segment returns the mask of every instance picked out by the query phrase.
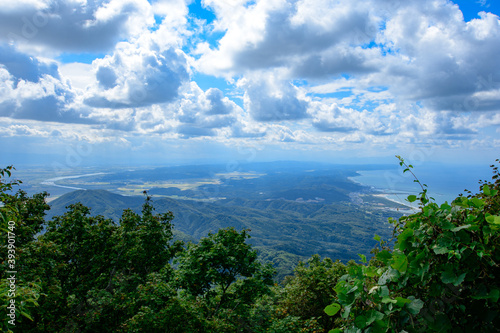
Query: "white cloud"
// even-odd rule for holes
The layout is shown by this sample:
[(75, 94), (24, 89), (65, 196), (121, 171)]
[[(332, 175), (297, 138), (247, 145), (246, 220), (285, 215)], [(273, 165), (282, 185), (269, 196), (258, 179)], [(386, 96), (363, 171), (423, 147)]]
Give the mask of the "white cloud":
[(72, 88), (83, 90), (88, 86), (92, 84), (94, 80), (95, 76), (93, 75), (92, 66), (91, 64), (79, 63), (70, 63), (66, 64), (59, 64), (59, 71), (64, 79), (68, 80)]
[(219, 89), (212, 88), (204, 92), (192, 81), (189, 92), (188, 90), (180, 102), (178, 109), (177, 118), (179, 122), (178, 132), (186, 137), (203, 136), (215, 136), (217, 133), (216, 129), (232, 126), (235, 123), (237, 114), (241, 113), (241, 109), (233, 102), (223, 95)]
[[(458, 6), (447, 0), (369, 0), (362, 3), (345, 0), (202, 0), (201, 5), (215, 14), (215, 20), (206, 22), (189, 12), (191, 0), (62, 1), (25, 0), (7, 3), (0, 10), (0, 118), (40, 122), (46, 129), (17, 125), (6, 132), (13, 135), (42, 136), (52, 133), (66, 135), (64, 124), (86, 124), (89, 131), (103, 139), (116, 135), (143, 137), (157, 136), (175, 139), (207, 140), (231, 145), (237, 142), (279, 143), (287, 147), (310, 145), (332, 145), (337, 151), (358, 145), (388, 147), (405, 143), (417, 144), (433, 138), (447, 144), (454, 140), (482, 144), (497, 133), (494, 126), (499, 126), (500, 97), (500, 69), (497, 58), (500, 53), (500, 21), (498, 16), (484, 12), (476, 19), (465, 22)], [(76, 62), (62, 64), (78, 52), (104, 53), (90, 65)], [(210, 88), (210, 75), (228, 80), (225, 85), (219, 82)], [(206, 82), (191, 82), (198, 77), (207, 78)]]
[(245, 108), (253, 119), (257, 121), (267, 122), (271, 122), (293, 120), (299, 120), (308, 117), (307, 110), (308, 102), (297, 88), (288, 82), (279, 79), (279, 73), (257, 74), (256, 72), (252, 77), (243, 79), (237, 84), (245, 90), (244, 102)]
[(113, 55), (92, 62), (95, 68), (96, 82), (93, 86), (89, 87), (85, 94), (84, 103), (92, 107), (101, 108), (118, 108), (141, 107), (160, 103), (171, 102), (177, 98), (179, 87), (188, 80), (188, 71), (185, 54), (181, 51), (171, 48), (162, 51), (153, 43), (150, 48), (130, 43), (122, 42), (117, 47)]
[(84, 52), (98, 52), (112, 49), (115, 43), (121, 39), (139, 35), (149, 26), (154, 24), (153, 13), (149, 4), (146, 0), (139, 0), (83, 1), (64, 1), (60, 0), (52, 1), (46, 0), (44, 1), (16, 1), (0, 11), (0, 40), (14, 42), (27, 49), (41, 48), (49, 52), (53, 50)]

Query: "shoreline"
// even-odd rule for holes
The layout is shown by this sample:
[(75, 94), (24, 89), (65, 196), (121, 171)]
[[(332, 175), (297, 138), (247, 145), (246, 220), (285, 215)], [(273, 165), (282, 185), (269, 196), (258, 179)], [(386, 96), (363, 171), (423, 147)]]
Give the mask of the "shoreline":
[(375, 193), (377, 194), (372, 194), (373, 196), (385, 199), (392, 202), (396, 203), (403, 206), (407, 208), (408, 209), (403, 210), (397, 209), (398, 211), (414, 213), (418, 211), (418, 207), (411, 206), (411, 204), (407, 202), (402, 202), (389, 197), (392, 194), (390, 193)]
[(359, 176), (346, 177), (351, 181), (356, 184), (360, 185), (369, 189), (369, 194), (379, 198), (382, 198), (397, 204), (405, 207), (407, 209), (393, 209), (405, 213), (414, 213), (418, 211), (418, 207), (411, 206), (411, 203), (407, 202), (402, 199), (397, 200), (391, 197), (397, 195), (402, 195), (405, 199), (410, 193), (406, 191), (399, 191), (392, 189), (379, 188), (365, 183), (361, 182), (355, 178), (362, 176), (361, 171), (355, 171)]

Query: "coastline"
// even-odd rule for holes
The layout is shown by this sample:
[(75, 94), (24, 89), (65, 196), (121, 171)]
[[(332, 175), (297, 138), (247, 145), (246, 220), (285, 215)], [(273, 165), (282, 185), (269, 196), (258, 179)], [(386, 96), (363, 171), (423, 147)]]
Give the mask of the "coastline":
[(390, 189), (377, 187), (371, 184), (365, 183), (355, 178), (363, 177), (363, 171), (356, 171), (357, 176), (348, 177), (349, 180), (357, 184), (367, 188), (370, 195), (387, 200), (402, 206), (406, 207), (406, 209), (397, 209), (391, 208), (391, 210), (396, 210), (400, 212), (411, 214), (418, 211), (418, 207), (414, 206), (410, 203), (404, 200), (410, 193), (407, 191), (399, 191), (394, 189)]
[(407, 213), (415, 213), (418, 211), (418, 207), (413, 206), (408, 202), (403, 202), (390, 197), (390, 196), (395, 194), (387, 193), (375, 193), (377, 194), (372, 194), (373, 196), (385, 199), (392, 202), (396, 203), (405, 207), (407, 207), (408, 208), (403, 210), (401, 209), (396, 209), (400, 212)]

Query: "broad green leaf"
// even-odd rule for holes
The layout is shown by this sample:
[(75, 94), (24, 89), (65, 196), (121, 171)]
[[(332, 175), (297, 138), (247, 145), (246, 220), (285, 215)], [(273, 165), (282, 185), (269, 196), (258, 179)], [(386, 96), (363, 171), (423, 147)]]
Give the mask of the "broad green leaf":
[(336, 328), (338, 329), (333, 329), (328, 332), (329, 333), (341, 333), (342, 331), (343, 330)]
[(381, 286), (380, 289), (380, 295), (381, 297), (385, 297), (389, 295), (389, 290), (387, 286)]
[(401, 297), (396, 297), (395, 300), (397, 301), (396, 305), (400, 307), (403, 307), (405, 304), (413, 302), (409, 299), (408, 299)]
[(341, 306), (337, 303), (333, 303), (329, 305), (324, 309), (324, 311), (328, 316), (332, 316), (338, 313), (339, 310), (340, 312)]
[(378, 320), (382, 320), (384, 318), (384, 314), (378, 311), (374, 310), (370, 310), (366, 312), (367, 321), (367, 325), (369, 325)]
[(397, 302), (398, 301), (390, 298), (391, 297), (385, 296), (387, 297), (383, 297), (381, 301), (385, 304), (390, 303), (396, 304)]
[(475, 197), (471, 199), (471, 201), (474, 207), (479, 208), (483, 207), (485, 204), (486, 203), (482, 200), (478, 198), (475, 198)]
[(410, 228), (408, 228), (402, 232), (398, 237), (399, 247), (399, 249), (403, 251), (407, 249), (409, 246), (408, 239), (412, 237), (414, 233), (414, 230)]
[(424, 303), (422, 300), (418, 299), (415, 299), (411, 301), (411, 303), (406, 304), (406, 308), (408, 311), (409, 312), (414, 315), (417, 315), (423, 307)]
[(435, 319), (433, 323), (432, 321), (429, 326), (431, 329), (431, 331), (442, 332), (448, 332), (451, 330), (452, 326), (450, 321), (448, 317), (443, 313), (439, 313), (435, 315)]
[(441, 211), (442, 210), (450, 211), (451, 210), (451, 206), (446, 202), (444, 203), (440, 206)]
[(392, 262), (391, 267), (397, 270), (402, 273), (406, 272), (408, 265), (408, 260), (406, 255), (398, 253), (394, 253)]
[(357, 327), (363, 329), (367, 326), (367, 318), (365, 316), (361, 315), (359, 316), (357, 316), (354, 321)]
[(500, 225), (500, 216), (492, 215), (486, 217), (486, 220), (489, 224)]
[(377, 267), (369, 266), (370, 265), (363, 267), (364, 276), (365, 274), (368, 277), (375, 277), (377, 274)]
[(341, 316), (344, 319), (350, 318), (349, 317), (351, 310), (352, 305), (348, 305), (350, 306), (346, 306), (345, 305), (344, 310)]
[(449, 252), (450, 251), (447, 247), (437, 246), (439, 245), (434, 245), (433, 250), (435, 253), (439, 255), (440, 254), (445, 254)]
[(389, 269), (385, 271), (379, 279), (378, 282), (379, 285), (384, 285), (388, 282), (389, 282), (393, 281), (399, 277), (399, 273), (396, 269), (390, 268)]
[(494, 302), (496, 303), (500, 297), (500, 292), (498, 289), (494, 289), (487, 293), (480, 293), (479, 295), (471, 296), (471, 298), (476, 299), (490, 299)]
[(456, 274), (451, 266), (447, 266), (445, 270), (443, 271), (441, 275), (441, 279), (443, 283), (448, 283), (452, 284), (456, 286), (460, 285), (463, 281), (467, 273), (464, 273), (458, 276)]
[(407, 199), (410, 203), (415, 201), (417, 200), (417, 196), (415, 195), (409, 195), (407, 198)]
[(375, 235), (373, 239), (378, 242), (380, 242), (381, 238), (381, 236), (377, 235)]
[(488, 185), (484, 185), (483, 188), (483, 193), (488, 196), (492, 195), (491, 194), (491, 193), (490, 189)]
[(387, 263), (388, 261), (388, 260), (392, 259), (392, 254), (387, 250), (383, 250), (376, 254), (376, 258), (384, 263)]
[(492, 301), (496, 303), (499, 299), (500, 297), (500, 290), (498, 289), (494, 289), (490, 292), (489, 296), (490, 294), (490, 299), (492, 299)]

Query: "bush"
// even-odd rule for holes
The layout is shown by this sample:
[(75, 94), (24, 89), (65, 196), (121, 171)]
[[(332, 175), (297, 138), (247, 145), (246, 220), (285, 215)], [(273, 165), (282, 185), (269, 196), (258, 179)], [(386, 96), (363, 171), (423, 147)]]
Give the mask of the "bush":
[[(420, 197), (408, 196), (409, 201), (420, 200), (420, 212), (391, 221), (395, 224), (395, 243), (393, 249), (386, 248), (384, 241), (375, 252), (375, 257), (366, 265), (357, 265), (348, 268), (348, 274), (341, 278), (335, 287), (337, 295), (334, 303), (325, 310), (331, 315), (339, 314), (342, 320), (341, 327), (330, 332), (356, 332), (370, 328), (371, 332), (401, 331), (414, 332), (497, 332), (500, 324), (499, 288), (498, 281), (500, 277), (500, 218), (499, 214), (500, 186), (498, 179), (498, 169), (494, 168), (494, 182), (483, 182), (478, 194), (458, 197), (450, 204), (446, 203), (438, 205), (428, 198), (424, 186)], [(401, 162), (407, 172), (410, 168), (401, 158)]]

